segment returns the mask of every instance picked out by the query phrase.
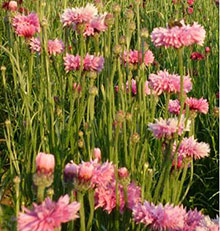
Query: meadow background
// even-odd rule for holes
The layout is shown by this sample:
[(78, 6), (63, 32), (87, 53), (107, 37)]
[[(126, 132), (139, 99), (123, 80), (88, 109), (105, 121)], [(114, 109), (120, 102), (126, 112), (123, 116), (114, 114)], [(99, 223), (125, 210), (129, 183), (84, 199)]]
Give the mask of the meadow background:
[[(214, 219), (219, 212), (219, 162), (218, 158), (219, 142), (218, 132), (219, 124), (219, 35), (218, 16), (219, 12), (217, 0), (195, 0), (193, 6), (193, 13), (189, 14), (187, 1), (178, 1), (174, 4), (171, 0), (152, 1), (154, 0), (136, 1), (102, 1), (90, 2), (96, 5), (100, 13), (107, 12), (113, 14), (113, 24), (104, 32), (85, 39), (68, 28), (64, 28), (60, 20), (65, 8), (85, 6), (87, 1), (54, 0), (50, 1), (24, 1), (18, 6), (26, 8), (30, 12), (40, 12), (41, 34), (44, 33), (44, 40), (59, 38), (65, 43), (65, 51), (60, 55), (50, 57), (45, 53), (41, 56), (30, 51), (27, 40), (16, 35), (11, 24), (11, 18), (17, 13), (8, 11), (2, 8), (0, 12), (0, 64), (1, 68), (0, 95), (0, 224), (1, 230), (15, 230), (15, 217), (19, 210), (21, 205), (30, 206), (36, 199), (35, 189), (32, 180), (32, 175), (36, 172), (35, 159), (38, 152), (54, 153), (56, 161), (54, 177), (54, 184), (49, 188), (54, 190), (52, 199), (56, 200), (68, 191), (63, 182), (63, 168), (71, 160), (78, 164), (83, 160), (88, 162), (92, 156), (92, 150), (96, 147), (100, 147), (103, 162), (107, 160), (113, 161), (119, 167), (127, 167), (133, 180), (137, 181), (144, 192), (145, 199), (159, 202), (162, 197), (154, 198), (153, 194), (159, 178), (162, 161), (161, 157), (162, 143), (154, 138), (147, 125), (166, 113), (166, 96), (155, 97), (149, 96), (143, 96), (141, 86), (151, 73), (166, 69), (171, 73), (179, 73), (178, 53), (174, 48), (156, 48), (152, 42), (150, 36), (142, 36), (143, 28), (150, 34), (157, 27), (165, 27), (172, 20), (179, 20), (184, 18), (186, 23), (198, 22), (206, 29), (206, 38), (203, 46), (196, 45), (184, 48), (183, 59), (183, 72), (192, 78), (193, 86), (190, 96), (207, 99), (210, 108), (206, 115), (199, 114), (195, 120), (194, 136), (199, 140), (209, 144), (211, 151), (209, 157), (194, 162), (193, 181), (190, 180), (190, 169), (186, 176), (182, 196), (190, 181), (189, 191), (182, 201), (183, 205), (192, 209), (197, 208)], [(105, 60), (104, 69), (97, 75), (82, 74), (80, 71), (67, 73), (64, 68), (64, 57), (66, 53), (85, 55), (85, 51), (91, 54), (102, 55)], [(155, 60), (152, 65), (129, 70), (128, 74), (125, 67), (121, 65), (119, 54), (129, 47), (133, 50), (139, 47), (149, 48), (153, 52)], [(115, 86), (126, 84), (126, 78), (130, 74), (140, 83), (137, 95), (115, 93)], [(103, 215), (98, 211), (95, 220), (103, 219), (103, 228), (94, 222), (93, 230), (113, 230), (109, 221), (114, 221), (114, 216)], [(202, 60), (194, 60), (190, 58), (192, 52), (199, 52), (205, 56)], [(81, 92), (71, 87), (75, 83), (83, 88)], [(15, 183), (15, 176), (19, 176), (19, 183)], [(211, 52), (205, 52), (205, 47), (209, 47)], [(134, 14), (132, 18), (128, 9), (133, 11)], [(166, 203), (171, 199), (163, 198)], [(117, 125), (121, 122), (122, 126)]]

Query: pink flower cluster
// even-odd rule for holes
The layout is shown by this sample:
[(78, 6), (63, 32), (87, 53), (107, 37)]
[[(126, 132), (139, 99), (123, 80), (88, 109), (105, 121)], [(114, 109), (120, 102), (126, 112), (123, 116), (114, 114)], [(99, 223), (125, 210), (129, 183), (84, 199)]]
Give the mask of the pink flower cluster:
[(69, 204), (70, 199), (68, 195), (64, 195), (66, 196), (61, 196), (57, 202), (53, 202), (49, 197), (45, 199), (45, 200), (42, 204), (38, 205), (37, 204), (33, 204), (33, 209), (31, 210), (24, 208), (24, 213), (20, 212), (19, 214), (18, 221), (18, 230), (21, 231), (31, 231), (35, 230), (44, 231), (53, 231), (57, 230), (61, 227), (61, 223), (65, 223), (71, 220), (75, 220), (78, 216), (77, 214), (80, 208), (80, 203), (76, 202), (73, 202)]
[(133, 218), (136, 223), (142, 223), (150, 228), (150, 230), (155, 230), (184, 231), (218, 231), (218, 224), (214, 223), (208, 216), (203, 215), (195, 209), (196, 210), (189, 210), (188, 212), (181, 206), (176, 206), (168, 204), (163, 206), (162, 204), (156, 205), (152, 203), (145, 201), (143, 205), (139, 204), (133, 208)]
[[(101, 71), (104, 67), (104, 58), (101, 56), (97, 56), (86, 54), (86, 55), (83, 61), (83, 69), (84, 71), (88, 71), (101, 72)], [(75, 71), (80, 69), (80, 67), (81, 57), (78, 55), (75, 56), (67, 53), (65, 57), (64, 58), (64, 64), (66, 72), (73, 70)]]
[(210, 152), (210, 149), (208, 144), (203, 142), (197, 142), (197, 140), (193, 138), (195, 137), (190, 137), (188, 138), (183, 138), (182, 142), (181, 143), (177, 152), (179, 156), (183, 156), (184, 158), (188, 157), (193, 158), (196, 160), (197, 159), (203, 158), (208, 156)]
[(12, 24), (14, 28), (16, 33), (18, 36), (22, 36), (26, 38), (30, 38), (36, 33), (40, 32), (40, 28), (39, 19), (37, 15), (38, 14), (32, 13), (28, 14), (30, 15), (24, 16), (26, 15), (21, 15), (19, 14), (15, 16), (12, 20)]
[[(53, 55), (55, 56), (63, 52), (64, 50), (64, 42), (63, 44), (62, 40), (54, 39), (56, 40), (48, 40), (48, 45), (47, 50), (48, 48), (48, 53), (49, 55)], [(41, 46), (40, 37), (35, 37), (37, 38), (32, 38), (30, 41), (30, 48), (32, 52), (35, 52), (40, 53), (41, 51)]]
[[(159, 95), (163, 93), (163, 92), (170, 93), (175, 93), (180, 92), (181, 84), (180, 76), (173, 74), (169, 74), (165, 69), (164, 71), (160, 71), (156, 74), (150, 74), (149, 79), (149, 86)], [(188, 76), (184, 76), (183, 83), (184, 92), (186, 93), (190, 92), (192, 88), (192, 84), (191, 80)]]
[(83, 25), (84, 30), (83, 33), (84, 36), (92, 36), (96, 33), (94, 32), (101, 32), (106, 31), (107, 27), (104, 22), (105, 20), (106, 13), (99, 15), (98, 16), (98, 11), (96, 7), (92, 4), (88, 3), (85, 7), (75, 8), (69, 9), (71, 8), (65, 9), (65, 10), (61, 17), (61, 22), (62, 22), (64, 26), (73, 26), (73, 28), (78, 30), (79, 26), (79, 25)]
[[(192, 111), (200, 113), (206, 114), (208, 113), (209, 105), (207, 101), (207, 100), (202, 98), (198, 99), (191, 97), (190, 97), (186, 99), (185, 104), (185, 108), (187, 104), (189, 106), (189, 110)], [(180, 104), (179, 100), (175, 99), (177, 100), (170, 100), (169, 103), (168, 108), (169, 112), (174, 114), (178, 115), (180, 111)]]
[[(143, 60), (142, 59), (142, 53), (137, 51), (138, 50), (130, 50), (129, 52), (125, 51), (123, 56), (122, 59), (126, 67), (127, 62), (127, 60), (130, 65), (135, 65), (139, 63), (142, 64)], [(153, 53), (149, 50), (147, 50), (144, 54), (144, 63), (147, 67), (148, 66), (153, 63), (154, 59), (154, 57)]]
[(190, 125), (190, 121), (188, 119), (186, 126), (185, 123), (185, 119), (182, 115), (178, 126), (178, 118), (174, 117), (176, 118), (163, 119), (161, 118), (157, 119), (154, 119), (157, 121), (154, 123), (149, 123), (148, 128), (149, 126), (149, 130), (151, 130), (156, 138), (159, 139), (164, 138), (169, 139), (173, 138), (174, 134), (177, 133), (180, 135), (184, 132), (189, 130)]
[(185, 46), (190, 46), (194, 44), (198, 44), (198, 45), (202, 46), (204, 42), (206, 33), (203, 27), (196, 22), (195, 22), (191, 25), (185, 25), (184, 20), (183, 20), (178, 23), (181, 25), (170, 27), (165, 28), (159, 27), (160, 28), (155, 28), (151, 34), (151, 39), (154, 44), (156, 47), (165, 46), (165, 48), (171, 47), (178, 48)]

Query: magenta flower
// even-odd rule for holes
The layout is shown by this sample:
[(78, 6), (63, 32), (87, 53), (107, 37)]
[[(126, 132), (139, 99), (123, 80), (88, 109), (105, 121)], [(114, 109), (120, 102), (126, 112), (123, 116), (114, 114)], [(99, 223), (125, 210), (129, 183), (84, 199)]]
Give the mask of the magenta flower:
[[(142, 62), (142, 53), (137, 51), (138, 50), (130, 50), (129, 52), (125, 51), (124, 54), (124, 56), (122, 58), (125, 65), (125, 67), (127, 63), (127, 59), (128, 59), (128, 63), (132, 65), (137, 65), (139, 61), (140, 65)], [(144, 62), (146, 66), (148, 66), (153, 63), (154, 59), (154, 57), (153, 53), (149, 50), (147, 50), (144, 55)]]
[(73, 182), (74, 178), (76, 178), (78, 175), (79, 168), (78, 165), (77, 165), (73, 162), (66, 164), (65, 168), (64, 169), (64, 180), (67, 181), (69, 180)]
[(129, 184), (127, 188), (127, 208), (131, 210), (137, 206), (141, 201), (141, 188), (138, 186), (133, 182)]
[[(169, 100), (168, 108), (169, 112), (175, 114), (175, 115), (179, 115), (181, 106), (179, 100), (175, 99), (177, 100)], [(185, 112), (186, 111), (183, 111), (183, 115)]]
[(204, 218), (204, 216), (201, 212), (197, 211), (197, 209), (193, 210), (189, 210), (186, 215), (185, 218), (184, 224), (184, 228), (183, 231), (195, 231), (196, 229), (196, 227), (198, 227), (200, 223)]
[(70, 199), (68, 195), (64, 195), (66, 196), (61, 196), (58, 201), (59, 202), (53, 202), (50, 198), (46, 198), (44, 202), (41, 205), (33, 204), (33, 209), (31, 210), (24, 208), (25, 213), (20, 212), (18, 218), (18, 230), (21, 231), (31, 231), (35, 230), (42, 231), (54, 231), (60, 228), (61, 227), (61, 223), (65, 223), (71, 220), (75, 220), (79, 216), (77, 214), (80, 208), (80, 204), (77, 202), (73, 202), (69, 204)]
[(67, 53), (65, 57), (63, 58), (64, 60), (64, 64), (66, 72), (68, 72), (72, 70), (79, 70), (80, 68), (80, 63), (81, 57), (79, 55), (73, 56), (75, 55), (71, 55)]
[(54, 172), (55, 162), (54, 155), (50, 154), (48, 154), (40, 152), (36, 157), (36, 164), (37, 172), (40, 173), (46, 174), (50, 174)]
[[(159, 95), (164, 92), (169, 93), (175, 93), (180, 92), (181, 84), (180, 76), (173, 74), (169, 74), (165, 69), (164, 71), (160, 71), (156, 74), (150, 74), (149, 79), (149, 84), (152, 89)], [(192, 84), (191, 80), (188, 76), (184, 76), (183, 83), (183, 88), (185, 93), (188, 93), (192, 88)]]
[(165, 48), (171, 47), (178, 48), (185, 46), (190, 46), (194, 44), (198, 44), (198, 45), (202, 46), (204, 42), (206, 33), (203, 27), (196, 22), (193, 23), (193, 25), (185, 25), (184, 21), (183, 20), (178, 23), (181, 25), (170, 27), (165, 28), (159, 27), (160, 28), (155, 28), (151, 34), (151, 39), (154, 44), (156, 47), (165, 46)]
[(30, 15), (24, 16), (26, 15), (21, 15), (19, 14), (15, 16), (12, 20), (12, 24), (14, 28), (16, 33), (18, 36), (22, 36), (26, 38), (30, 38), (33, 37), (34, 34), (40, 32), (40, 28), (39, 19), (37, 15), (38, 14), (32, 13), (28, 14)]
[(190, 59), (198, 61), (203, 59), (206, 57), (204, 55), (198, 52), (193, 52), (190, 57)]
[(86, 71), (90, 71), (101, 72), (101, 71), (104, 67), (104, 58), (101, 56), (97, 56), (86, 54), (86, 56), (84, 60), (83, 59), (84, 70)]
[(62, 40), (54, 39), (56, 40), (48, 40), (48, 51), (49, 55), (57, 55), (63, 52), (64, 50), (64, 42), (63, 44)]
[(198, 159), (203, 158), (208, 156), (210, 152), (210, 149), (208, 144), (203, 142), (197, 142), (197, 140), (192, 137), (188, 137), (190, 138), (184, 138), (182, 141), (178, 150), (178, 154), (183, 156), (184, 157), (190, 157), (196, 159), (194, 160)]
[(154, 123), (149, 123), (148, 128), (149, 126), (149, 130), (151, 130), (156, 138), (159, 139), (163, 137), (167, 139), (169, 139), (173, 138), (173, 137), (176, 132), (180, 135), (184, 132), (189, 130), (190, 121), (188, 119), (186, 126), (185, 124), (185, 120), (183, 116), (182, 115), (180, 122), (178, 126), (178, 118), (170, 118), (166, 120), (167, 119), (158, 118), (160, 119), (155, 119), (156, 122)]
[(201, 98), (199, 99), (194, 98), (190, 97), (191, 98), (187, 98), (185, 103), (187, 104), (185, 105), (188, 105), (190, 110), (191, 110), (205, 114), (207, 114), (208, 113), (209, 105), (206, 99)]

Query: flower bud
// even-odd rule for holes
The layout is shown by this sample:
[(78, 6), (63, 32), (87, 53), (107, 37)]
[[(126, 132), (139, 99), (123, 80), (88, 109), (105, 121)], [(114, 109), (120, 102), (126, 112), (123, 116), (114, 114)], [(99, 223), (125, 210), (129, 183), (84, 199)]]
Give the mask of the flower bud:
[(79, 137), (83, 137), (84, 133), (81, 131), (78, 132)]
[(73, 163), (69, 163), (65, 166), (64, 171), (64, 180), (65, 182), (70, 181), (71, 181), (78, 176), (78, 170), (79, 168), (77, 164), (76, 166), (76, 164), (72, 162)]
[(132, 120), (132, 114), (131, 113), (127, 113), (126, 116), (126, 120), (129, 122), (133, 121)]
[(114, 54), (119, 56), (120, 55), (122, 51), (122, 47), (119, 45), (115, 45), (115, 47), (113, 49)]
[(118, 110), (116, 117), (116, 121), (120, 123), (124, 121), (125, 117), (125, 113), (121, 110), (119, 112)]
[(122, 45), (125, 45), (126, 43), (126, 37), (125, 36), (121, 36), (119, 39), (119, 43)]
[(129, 29), (131, 33), (132, 32), (136, 29), (136, 25), (135, 22), (131, 21), (129, 25)]
[(194, 11), (192, 7), (189, 7), (188, 6), (187, 11), (190, 16), (193, 12)]
[(39, 152), (36, 158), (36, 163), (37, 173), (40, 174), (50, 175), (51, 174), (54, 172), (55, 162), (54, 155), (50, 154), (48, 154), (40, 152), (40, 154)]
[(5, 66), (1, 66), (1, 71), (4, 72), (6, 71), (6, 67)]
[(126, 19), (131, 20), (133, 19), (134, 15), (133, 11), (131, 9), (127, 9), (129, 10), (126, 10), (125, 15)]
[(10, 1), (8, 5), (9, 10), (12, 11), (16, 11), (17, 9), (17, 2), (15, 1)]
[(83, 148), (84, 144), (83, 140), (81, 138), (78, 142), (78, 146), (79, 148)]
[(124, 179), (129, 177), (129, 173), (126, 167), (121, 167), (123, 168), (119, 168), (118, 171), (118, 175), (119, 179)]
[(138, 143), (140, 139), (140, 135), (138, 133), (134, 133), (131, 137), (131, 142), (135, 144)]
[(83, 163), (79, 165), (78, 176), (79, 180), (88, 181), (90, 180), (93, 174), (93, 169), (94, 169), (93, 165), (89, 162), (83, 162)]
[(148, 28), (142, 28), (141, 33), (141, 37), (146, 38), (148, 38), (149, 34), (149, 33), (147, 29)]
[(101, 158), (101, 150), (98, 148), (94, 148), (93, 153), (93, 154), (96, 160), (97, 158), (100, 163)]
[(210, 53), (210, 49), (211, 51), (210, 47), (205, 47), (205, 51), (206, 53)]
[(115, 3), (112, 5), (113, 12), (116, 14), (119, 14), (121, 12), (121, 8), (119, 4)]
[(114, 18), (112, 14), (108, 13), (105, 18), (104, 22), (106, 26), (112, 26), (114, 23)]
[(98, 95), (98, 88), (94, 86), (89, 89), (89, 94), (94, 96)]

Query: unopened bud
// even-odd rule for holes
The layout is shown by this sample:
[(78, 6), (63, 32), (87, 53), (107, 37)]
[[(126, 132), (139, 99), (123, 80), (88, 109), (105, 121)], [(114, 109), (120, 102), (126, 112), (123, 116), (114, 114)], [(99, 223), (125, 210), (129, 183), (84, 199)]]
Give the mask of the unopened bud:
[(112, 26), (114, 23), (114, 18), (112, 14), (108, 13), (105, 18), (104, 22), (106, 26)]
[(83, 137), (84, 133), (81, 131), (78, 132), (79, 137)]
[(132, 10), (130, 9), (128, 9), (127, 11), (126, 9), (125, 16), (128, 20), (132, 20), (134, 16), (134, 14)]
[(89, 89), (89, 94), (94, 96), (98, 95), (98, 88), (94, 86)]
[(149, 34), (149, 33), (147, 29), (148, 28), (142, 28), (141, 33), (141, 37), (146, 38), (148, 38)]
[(122, 51), (122, 47), (120, 45), (116, 45), (113, 49), (114, 54), (116, 55), (120, 55)]
[(83, 148), (84, 144), (83, 140), (81, 138), (78, 142), (78, 146), (79, 148)]
[(119, 14), (121, 12), (121, 8), (119, 4), (115, 3), (112, 5), (113, 12), (116, 14)]
[(132, 114), (131, 113), (127, 113), (126, 116), (126, 120), (129, 122), (133, 121), (132, 120)]
[(138, 133), (134, 133), (131, 137), (132, 144), (133, 143), (135, 144), (138, 143), (140, 139), (140, 135)]
[(126, 43), (126, 37), (125, 36), (121, 36), (119, 39), (119, 43), (122, 45), (125, 45)]
[(129, 29), (132, 33), (136, 28), (136, 26), (135, 22), (131, 21), (129, 25)]
[(121, 110), (119, 112), (118, 110), (116, 117), (116, 121), (120, 123), (124, 121), (125, 117), (125, 113)]

